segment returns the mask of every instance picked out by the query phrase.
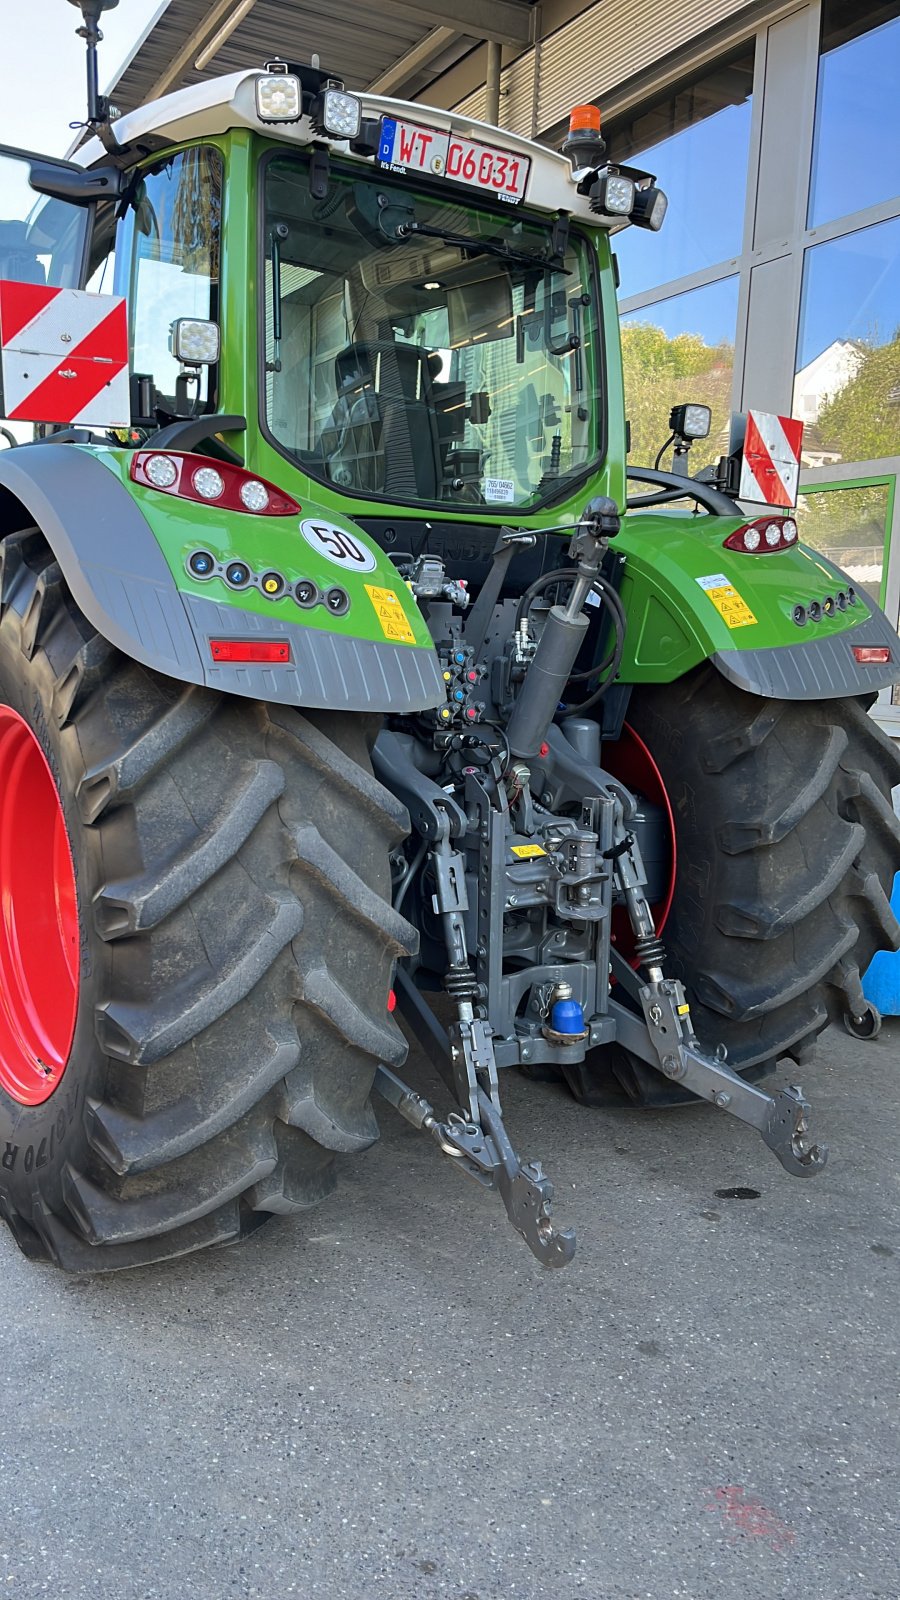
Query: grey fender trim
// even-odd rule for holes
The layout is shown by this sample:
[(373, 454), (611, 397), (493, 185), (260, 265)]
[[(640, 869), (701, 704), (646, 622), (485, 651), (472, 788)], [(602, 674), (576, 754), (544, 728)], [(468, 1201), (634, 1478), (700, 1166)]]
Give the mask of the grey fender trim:
[[(857, 696), (877, 691), (900, 680), (900, 639), (882, 610), (868, 596), (865, 603), (871, 614), (852, 628), (835, 635), (807, 638), (793, 645), (754, 650), (717, 652), (711, 658), (713, 664), (727, 680), (745, 691), (762, 697), (810, 701)], [(858, 664), (851, 649), (858, 645), (889, 646), (892, 653), (890, 663), (870, 666)]]
[[(359, 640), (251, 612), (180, 592), (150, 527), (134, 500), (105, 466), (73, 445), (48, 443), (0, 453), (0, 484), (22, 503), (51, 546), (75, 602), (98, 632), (126, 655), (173, 678), (256, 699), (307, 707), (401, 713), (426, 709), (444, 702), (446, 691), (434, 650)], [(209, 638), (213, 637), (287, 639), (291, 645), (292, 665), (282, 667), (215, 665), (210, 657)], [(4, 531), (0, 499), (0, 534)]]
[(195, 683), (204, 683), (201, 657), (168, 565), (140, 509), (109, 470), (91, 456), (72, 445), (45, 443), (0, 455), (0, 483), (20, 499), (50, 545), (76, 603), (93, 626), (113, 645), (133, 658), (168, 675)]

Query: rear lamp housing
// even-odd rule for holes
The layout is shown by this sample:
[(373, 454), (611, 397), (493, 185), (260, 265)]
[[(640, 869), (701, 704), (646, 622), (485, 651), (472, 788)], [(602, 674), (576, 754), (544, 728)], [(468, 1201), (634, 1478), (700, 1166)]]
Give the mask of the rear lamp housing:
[(298, 121), (302, 114), (302, 90), (299, 77), (285, 73), (262, 75), (256, 79), (255, 90), (257, 116), (264, 122), (286, 123)]
[(194, 453), (141, 449), (131, 457), (130, 476), (133, 483), (176, 497), (246, 515), (279, 516), (298, 515), (302, 509), (299, 503), (272, 484), (232, 464)]
[(852, 646), (853, 654), (858, 664), (863, 665), (886, 665), (891, 663), (892, 657), (891, 647), (885, 646)]
[(792, 517), (759, 517), (735, 530), (722, 542), (724, 547), (738, 552), (756, 554), (770, 554), (792, 548), (797, 543), (798, 533), (797, 525)]

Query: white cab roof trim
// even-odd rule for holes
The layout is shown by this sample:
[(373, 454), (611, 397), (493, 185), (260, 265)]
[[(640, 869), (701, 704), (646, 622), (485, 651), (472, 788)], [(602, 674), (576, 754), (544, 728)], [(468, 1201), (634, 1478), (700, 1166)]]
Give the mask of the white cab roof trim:
[[(113, 125), (120, 144), (139, 143), (151, 136), (174, 144), (219, 134), (235, 128), (247, 128), (294, 147), (308, 145), (314, 138), (307, 117), (293, 124), (264, 123), (256, 115), (255, 80), (264, 74), (253, 69), (224, 76), (177, 91), (127, 114)], [(604, 227), (602, 220), (592, 213), (585, 197), (579, 195), (569, 159), (543, 145), (463, 115), (391, 98), (362, 94), (363, 115), (376, 118), (386, 114), (453, 131), (464, 137), (527, 155), (532, 162), (525, 203), (552, 214), (564, 210), (595, 229)], [(85, 167), (104, 159), (105, 152), (99, 140), (94, 137), (74, 155)], [(327, 141), (335, 151), (347, 151), (346, 142)], [(465, 193), (467, 186), (447, 183), (449, 188)]]

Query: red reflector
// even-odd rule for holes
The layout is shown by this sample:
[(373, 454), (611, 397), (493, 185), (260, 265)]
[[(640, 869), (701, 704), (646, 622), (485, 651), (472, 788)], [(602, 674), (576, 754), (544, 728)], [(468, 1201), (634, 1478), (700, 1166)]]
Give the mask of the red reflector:
[(389, 992), (387, 1003), (387, 1009), (389, 1013), (393, 1013), (396, 1008), (397, 1002), (396, 992), (392, 989)]
[(290, 645), (287, 641), (268, 641), (210, 639), (210, 649), (214, 661), (224, 663), (265, 663), (288, 664), (292, 661)]
[(890, 646), (856, 646), (851, 648), (857, 662), (864, 665), (889, 664), (892, 658)]

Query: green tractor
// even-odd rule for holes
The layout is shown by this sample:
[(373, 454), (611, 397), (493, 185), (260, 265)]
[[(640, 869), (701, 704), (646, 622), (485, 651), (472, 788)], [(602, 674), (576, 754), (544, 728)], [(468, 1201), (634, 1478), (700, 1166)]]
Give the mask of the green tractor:
[[(336, 1165), (378, 1138), (373, 1093), (410, 1121), (463, 1173), (499, 1195), (515, 1228), (548, 1267), (570, 1260), (575, 1238), (553, 1220), (549, 1178), (513, 1150), (500, 1109), (503, 1070), (558, 1082), (589, 1107), (707, 1102), (755, 1128), (789, 1174), (814, 1175), (824, 1163), (799, 1086), (764, 1087), (779, 1060), (805, 1061), (829, 1021), (875, 1031), (859, 980), (874, 952), (900, 944), (888, 897), (900, 847), (891, 796), (900, 761), (867, 712), (877, 691), (900, 678), (899, 640), (873, 600), (796, 536), (790, 461), (762, 431), (696, 478), (688, 473), (690, 441), (709, 426), (702, 406), (672, 412), (673, 471), (629, 467), (611, 235), (624, 226), (659, 227), (666, 199), (650, 174), (608, 165), (595, 113), (582, 108), (560, 153), (460, 115), (348, 92), (334, 72), (281, 60), (182, 90), (115, 121), (96, 89), (99, 0), (81, 0), (88, 48), (89, 137), (76, 164), (0, 150), (0, 333), (4, 419), (37, 424), (35, 439), (0, 450), (0, 1208), (25, 1254), (76, 1271), (132, 1267), (238, 1238), (267, 1218), (308, 1208), (331, 1190)], [(446, 1082), (446, 1103), (434, 1108), (403, 1077), (402, 1015)], [(747, 466), (775, 483), (742, 509)]]

